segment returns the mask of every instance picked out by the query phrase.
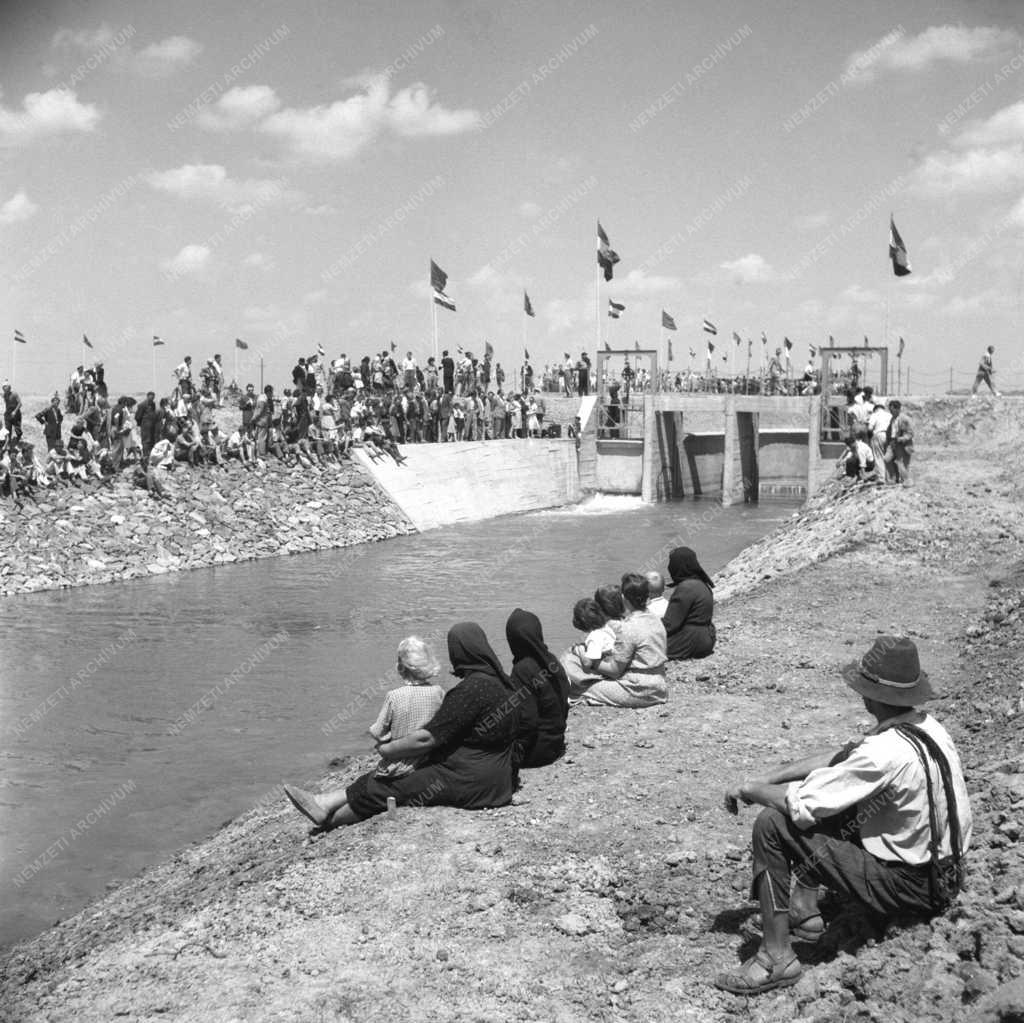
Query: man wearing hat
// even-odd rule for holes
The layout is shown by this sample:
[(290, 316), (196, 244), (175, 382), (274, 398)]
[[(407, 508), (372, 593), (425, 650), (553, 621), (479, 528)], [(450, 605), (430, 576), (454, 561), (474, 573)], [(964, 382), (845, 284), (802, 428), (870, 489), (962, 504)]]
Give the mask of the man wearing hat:
[(735, 813), (740, 802), (765, 806), (754, 825), (752, 895), (760, 901), (764, 937), (757, 953), (735, 970), (718, 975), (715, 986), (734, 993), (755, 994), (796, 983), (803, 971), (791, 945), (791, 936), (813, 943), (826, 928), (817, 908), (819, 884), (859, 901), (881, 916), (943, 912), (960, 887), (963, 854), (970, 843), (972, 817), (959, 757), (947, 730), (918, 706), (936, 696), (925, 672), (921, 670), (916, 645), (906, 637), (880, 636), (865, 656), (841, 669), (844, 680), (860, 696), (876, 723), (862, 739), (841, 749), (805, 759), (744, 782), (726, 794), (726, 808)]

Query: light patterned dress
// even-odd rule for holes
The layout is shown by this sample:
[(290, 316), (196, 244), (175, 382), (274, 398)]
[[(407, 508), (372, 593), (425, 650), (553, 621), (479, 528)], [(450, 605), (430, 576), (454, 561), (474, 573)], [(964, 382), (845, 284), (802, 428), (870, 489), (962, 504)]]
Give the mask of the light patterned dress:
[[(388, 692), (378, 718), (369, 729), (371, 735), (380, 742), (398, 740), (421, 728), (434, 717), (441, 705), (444, 697), (444, 690), (438, 685), (423, 685), (407, 684)], [(411, 773), (424, 762), (421, 757), (407, 760), (380, 760), (374, 773), (377, 778), (397, 778)]]

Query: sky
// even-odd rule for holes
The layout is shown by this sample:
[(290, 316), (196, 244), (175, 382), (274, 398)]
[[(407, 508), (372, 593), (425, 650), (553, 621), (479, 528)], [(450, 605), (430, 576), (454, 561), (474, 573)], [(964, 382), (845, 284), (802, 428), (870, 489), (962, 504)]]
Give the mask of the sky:
[[(232, 377), (238, 337), (241, 379), (284, 384), (298, 354), (363, 355), (396, 345), (423, 360), (438, 346), (480, 352), (488, 341), (505, 367), (518, 366), (527, 348), (534, 366), (604, 346), (673, 349), (673, 369), (704, 358), (704, 318), (717, 325), (719, 353), (733, 354), (732, 331), (773, 349), (787, 336), (801, 365), (811, 344), (907, 344), (903, 361), (919, 390), (969, 383), (983, 346), (994, 343), (1002, 384), (1024, 383), (1021, 319), (1024, 249), (1024, 6), (1012, 0), (719, 1), (714, 4), (425, 0), (414, 3), (107, 0), (39, 3), (0, 6), (0, 371), (25, 394), (63, 389), (81, 355), (104, 360), (113, 391), (148, 389), (167, 392), (175, 363), (221, 353)], [(895, 279), (888, 256), (890, 213), (908, 249), (912, 275)], [(597, 280), (596, 220), (620, 257), (611, 282)], [(454, 314), (431, 303), (429, 260), (445, 270)], [(617, 321), (606, 317), (609, 299), (627, 307)], [(662, 310), (674, 317), (676, 333), (661, 329)], [(525, 288), (537, 316), (522, 311)]]

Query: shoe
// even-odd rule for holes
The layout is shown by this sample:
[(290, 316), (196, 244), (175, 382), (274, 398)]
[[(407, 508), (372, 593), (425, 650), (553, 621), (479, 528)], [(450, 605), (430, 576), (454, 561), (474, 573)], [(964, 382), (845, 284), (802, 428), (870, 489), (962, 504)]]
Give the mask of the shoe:
[[(802, 974), (802, 968), (795, 954), (786, 962), (777, 961), (763, 950), (759, 950), (755, 955), (749, 959), (735, 972), (725, 972), (718, 975), (714, 982), (715, 986), (722, 990), (741, 995), (756, 995), (780, 988), (796, 985)], [(761, 971), (765, 976), (761, 979), (755, 979), (753, 971)]]
[(798, 940), (810, 943), (817, 942), (826, 929), (825, 925), (820, 913), (816, 912), (808, 916), (801, 918), (789, 917), (790, 936)]
[(283, 788), (286, 795), (296, 809), (304, 815), (318, 827), (322, 826), (327, 820), (329, 815), (320, 805), (315, 795), (304, 790), (284, 784)]

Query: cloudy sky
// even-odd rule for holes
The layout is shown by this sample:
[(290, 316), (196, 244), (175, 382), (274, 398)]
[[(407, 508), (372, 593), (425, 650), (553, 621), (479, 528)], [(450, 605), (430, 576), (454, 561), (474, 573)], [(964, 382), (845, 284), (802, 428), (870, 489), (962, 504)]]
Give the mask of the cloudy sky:
[[(793, 338), (797, 359), (832, 334), (839, 344), (907, 340), (906, 362), (924, 384), (968, 379), (983, 344), (993, 342), (1005, 377), (1024, 379), (1020, 319), (1024, 261), (1024, 11), (1014, 0), (721, 1), (715, 4), (426, 0), (415, 3), (102, 0), (41, 2), (0, 8), (0, 307), (4, 312), (3, 371), (9, 376), (14, 328), (29, 339), (17, 348), (16, 385), (28, 393), (63, 386), (87, 332), (118, 390), (150, 386), (154, 333), (166, 339), (157, 367), (161, 390), (184, 353), (201, 360), (219, 350), (231, 369), (235, 336), (247, 340), (240, 376), (252, 380), (262, 352), (269, 382), (283, 382), (296, 355), (316, 350), (359, 355), (395, 343), (425, 359), (433, 346), (428, 260), (444, 268), (457, 313), (437, 310), (441, 347), (480, 349), (488, 339), (506, 366), (521, 361), (524, 339), (535, 364), (597, 346), (597, 332), (615, 345), (662, 345), (661, 309), (676, 318), (675, 365), (703, 343), (704, 316), (728, 336)], [(595, 222), (599, 217), (621, 259), (612, 282), (596, 289)], [(909, 249), (913, 275), (896, 280), (887, 257), (890, 210)], [(609, 297), (627, 307), (618, 322), (605, 316)], [(524, 287), (538, 315), (522, 314)]]

